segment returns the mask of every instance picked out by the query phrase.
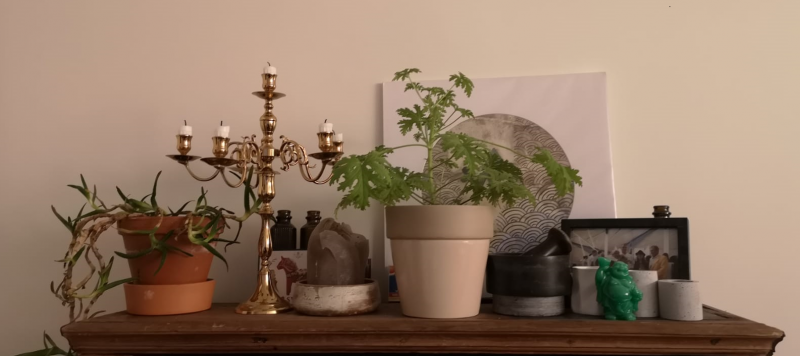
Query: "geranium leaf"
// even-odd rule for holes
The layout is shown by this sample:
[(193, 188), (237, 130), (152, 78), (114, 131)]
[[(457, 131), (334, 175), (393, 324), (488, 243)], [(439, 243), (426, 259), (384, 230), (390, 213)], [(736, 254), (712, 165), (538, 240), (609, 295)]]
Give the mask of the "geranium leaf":
[(582, 185), (582, 178), (578, 175), (579, 171), (568, 166), (563, 165), (558, 162), (547, 149), (541, 149), (532, 157), (532, 162), (540, 164), (545, 168), (546, 172), (555, 186), (559, 196), (563, 196), (574, 191), (574, 187), (576, 184), (580, 186)]

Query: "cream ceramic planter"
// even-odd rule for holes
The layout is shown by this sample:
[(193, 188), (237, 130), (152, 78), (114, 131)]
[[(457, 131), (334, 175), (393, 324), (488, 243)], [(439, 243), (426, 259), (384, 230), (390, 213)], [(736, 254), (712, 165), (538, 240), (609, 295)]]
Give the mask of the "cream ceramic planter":
[(399, 206), (386, 208), (386, 221), (387, 237), (391, 240), (392, 254), (403, 314), (414, 317), (429, 318), (462, 318), (478, 315), (490, 240), (494, 229), (494, 208), (486, 206), (436, 206)]

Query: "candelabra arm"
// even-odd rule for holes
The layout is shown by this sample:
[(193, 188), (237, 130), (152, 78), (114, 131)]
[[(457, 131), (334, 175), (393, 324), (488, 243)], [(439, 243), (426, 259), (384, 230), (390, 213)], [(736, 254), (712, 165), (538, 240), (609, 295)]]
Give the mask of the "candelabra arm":
[(328, 176), (324, 180), (320, 180), (324, 173), (326, 168), (329, 163), (327, 160), (322, 162), (322, 166), (319, 172), (315, 178), (311, 178), (312, 175), (308, 164), (300, 164), (301, 168), (300, 169), (301, 174), (306, 181), (315, 183), (320, 185), (329, 182), (333, 175), (333, 171), (329, 172)]
[(280, 137), (283, 141), (279, 149), (279, 157), (283, 164), (280, 170), (288, 171), (290, 166), (299, 165), (308, 165), (309, 161), (308, 156), (304, 147), (295, 141), (289, 139), (284, 136)]
[(209, 177), (205, 178), (197, 176), (189, 167), (188, 163), (186, 164), (184, 164), (184, 165), (191, 176), (195, 179), (199, 181), (209, 181), (213, 179), (219, 174), (221, 169), (217, 169), (214, 174), (213, 174)]
[(222, 175), (223, 179), (228, 186), (233, 188), (237, 188), (241, 186), (245, 182), (248, 172), (247, 173), (248, 168), (248, 164), (245, 164), (241, 175), (238, 183), (232, 183), (228, 180), (227, 175), (223, 170), (223, 169), (218, 170), (218, 172), (222, 172)]

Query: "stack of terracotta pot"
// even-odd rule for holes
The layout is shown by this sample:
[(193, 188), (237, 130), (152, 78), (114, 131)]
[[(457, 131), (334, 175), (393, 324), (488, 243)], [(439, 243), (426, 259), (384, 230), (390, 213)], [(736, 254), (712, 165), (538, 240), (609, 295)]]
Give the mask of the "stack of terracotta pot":
[[(166, 243), (190, 254), (189, 256), (179, 251), (170, 250), (159, 270), (162, 258), (162, 252), (154, 251), (138, 258), (128, 259), (131, 275), (137, 281), (124, 285), (127, 309), (128, 313), (140, 315), (167, 315), (191, 313), (210, 309), (216, 281), (207, 279), (214, 256), (202, 246), (194, 244), (189, 240), (186, 233), (175, 235), (184, 228), (187, 218), (182, 216), (172, 217), (135, 217), (121, 220), (118, 224), (127, 254), (132, 254), (149, 249), (151, 245), (150, 235), (138, 234), (130, 232), (153, 230), (161, 219), (161, 224), (154, 234), (157, 240), (162, 241), (169, 232), (173, 230)], [(196, 218), (196, 223), (207, 224), (210, 220), (206, 218)]]

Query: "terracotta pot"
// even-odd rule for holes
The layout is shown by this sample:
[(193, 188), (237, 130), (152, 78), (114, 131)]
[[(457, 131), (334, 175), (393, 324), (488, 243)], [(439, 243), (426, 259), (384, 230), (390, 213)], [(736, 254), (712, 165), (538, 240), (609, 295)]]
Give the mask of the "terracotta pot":
[(127, 313), (139, 315), (170, 315), (191, 313), (211, 309), (215, 280), (208, 280), (198, 283), (194, 283), (174, 285), (156, 285), (124, 284)]
[(387, 236), (390, 240), (402, 311), (407, 316), (427, 318), (462, 318), (478, 315), (490, 240), (493, 236), (494, 224), (494, 208), (486, 206), (441, 206), (399, 206), (386, 208), (386, 222)]
[[(127, 260), (133, 277), (137, 279), (136, 284), (151, 285), (165, 285), (195, 283), (207, 281), (211, 265), (214, 256), (202, 246), (191, 243), (186, 233), (179, 235), (172, 235), (166, 243), (194, 255), (191, 257), (176, 251), (170, 251), (162, 268), (156, 273), (161, 260), (161, 253), (156, 251), (141, 257)], [(122, 220), (118, 222), (118, 228), (133, 231), (151, 230), (159, 221), (159, 217), (136, 217)], [(148, 235), (133, 234), (121, 232), (126, 252), (129, 254), (148, 249), (151, 245)], [(155, 235), (156, 239), (161, 240), (170, 230), (175, 230), (174, 234), (183, 229), (187, 217), (165, 217)], [(209, 222), (209, 218), (202, 218), (204, 224)], [(199, 222), (201, 218), (196, 218), (195, 223)], [(220, 235), (223, 227), (221, 223), (220, 230)]]

